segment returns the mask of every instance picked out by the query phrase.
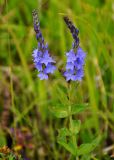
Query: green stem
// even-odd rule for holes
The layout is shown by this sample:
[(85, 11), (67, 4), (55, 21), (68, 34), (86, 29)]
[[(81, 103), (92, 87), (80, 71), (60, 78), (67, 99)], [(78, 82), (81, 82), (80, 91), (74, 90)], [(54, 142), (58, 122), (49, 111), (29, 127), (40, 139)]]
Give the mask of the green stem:
[[(70, 114), (69, 119), (69, 128), (72, 132), (72, 127), (73, 129), (72, 125), (72, 121), (73, 121), (71, 113), (70, 115), (71, 111), (71, 106), (69, 106), (69, 116)], [(71, 139), (72, 137), (72, 142), (76, 149), (77, 149), (76, 135), (74, 134), (73, 133)], [(76, 157), (76, 160), (78, 160), (78, 157)]]
[[(71, 85), (70, 83), (68, 87), (69, 89), (68, 97), (69, 99), (69, 128), (72, 132), (73, 127), (72, 124), (73, 119), (71, 113), (72, 108), (71, 105), (71, 100), (70, 96), (71, 98), (70, 92), (71, 94)], [(76, 149), (77, 149), (77, 145), (76, 136), (73, 132), (71, 139), (72, 137), (72, 142)], [(78, 160), (78, 159), (77, 155), (76, 158), (75, 156), (76, 160)]]

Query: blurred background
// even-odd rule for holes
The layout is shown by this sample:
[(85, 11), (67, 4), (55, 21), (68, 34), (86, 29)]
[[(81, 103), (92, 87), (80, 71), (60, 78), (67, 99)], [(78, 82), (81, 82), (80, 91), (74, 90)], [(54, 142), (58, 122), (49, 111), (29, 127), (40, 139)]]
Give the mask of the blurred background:
[(65, 104), (65, 93), (61, 93), (66, 85), (64, 78), (57, 71), (53, 77), (50, 77), (48, 81), (40, 81), (37, 77), (37, 72), (33, 65), (32, 52), (37, 46), (37, 41), (35, 37), (35, 33), (33, 28), (32, 13), (32, 9), (38, 9), (41, 29), (46, 43), (48, 41), (50, 52), (55, 59), (56, 59), (58, 68), (64, 68), (66, 61), (65, 53), (71, 49), (72, 43), (72, 37), (63, 19), (63, 16), (68, 16), (79, 29), (80, 45), (87, 54), (85, 69), (85, 76), (78, 89), (74, 87), (72, 95), (72, 100), (78, 102), (87, 102), (89, 105), (89, 109), (77, 117), (82, 120), (82, 124), (78, 144), (91, 141), (94, 137), (100, 134), (102, 135), (102, 141), (96, 150), (95, 154), (98, 159), (111, 159), (114, 155), (114, 69), (114, 0), (61, 0), (43, 0), (31, 1), (25, 0), (21, 1), (17, 0), (0, 0), (0, 147), (6, 145), (25, 158), (32, 160), (42, 159), (65, 160), (70, 159), (69, 153), (56, 143), (58, 129), (65, 125), (64, 119), (60, 120), (54, 117), (50, 112), (50, 101), (53, 101), (53, 104), (60, 99)]

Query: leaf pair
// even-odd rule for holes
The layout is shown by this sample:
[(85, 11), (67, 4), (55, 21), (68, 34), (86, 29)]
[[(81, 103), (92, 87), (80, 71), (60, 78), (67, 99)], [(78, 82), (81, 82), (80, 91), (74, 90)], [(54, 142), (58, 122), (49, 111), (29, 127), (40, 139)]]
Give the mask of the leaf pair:
[[(61, 145), (73, 155), (76, 156), (84, 156), (82, 155), (88, 154), (93, 151), (100, 142), (101, 138), (101, 136), (99, 136), (91, 142), (89, 143), (87, 143), (80, 145), (78, 148), (75, 144), (74, 146), (74, 142), (72, 140), (71, 131), (70, 131), (66, 128), (62, 128), (61, 130), (60, 128), (58, 139), (58, 143)], [(79, 122), (73, 122), (75, 127), (74, 132), (75, 130), (75, 134), (77, 134), (79, 129), (78, 126), (79, 126)], [(77, 123), (78, 125), (75, 124)]]
[(50, 110), (53, 115), (58, 118), (62, 118), (69, 117), (71, 115), (77, 114), (83, 111), (87, 108), (88, 104), (72, 104), (71, 107), (71, 111), (70, 113), (68, 107), (70, 106), (66, 106), (62, 104), (59, 104), (50, 108), (52, 109)]
[(63, 128), (59, 130), (58, 140), (57, 140), (60, 145), (61, 145), (68, 151), (73, 155), (74, 155), (78, 154), (75, 152), (77, 151), (76, 147), (73, 142), (72, 139), (71, 133), (67, 128)]

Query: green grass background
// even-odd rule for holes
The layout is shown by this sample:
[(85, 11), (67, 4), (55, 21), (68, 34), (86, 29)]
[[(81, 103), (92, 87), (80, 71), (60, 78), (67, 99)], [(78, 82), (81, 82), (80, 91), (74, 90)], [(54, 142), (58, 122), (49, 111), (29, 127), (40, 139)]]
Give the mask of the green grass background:
[[(80, 115), (79, 116), (82, 122), (81, 130), (79, 136), (80, 142), (89, 142), (96, 136), (100, 134), (102, 135), (102, 140), (95, 153), (100, 160), (104, 153), (104, 149), (105, 149), (111, 146), (114, 151), (114, 73), (114, 0), (43, 0), (34, 1), (22, 0), (24, 1), (16, 0), (0, 0), (0, 114), (2, 118), (5, 101), (8, 101), (2, 97), (6, 89), (10, 96), (10, 100), (9, 109), (13, 116), (13, 120), (9, 120), (9, 127), (25, 126), (29, 128), (33, 135), (34, 152), (31, 153), (27, 152), (27, 154), (30, 154), (31, 159), (42, 159), (46, 157), (50, 159), (70, 159), (69, 154), (56, 143), (57, 133), (56, 135), (57, 130), (65, 125), (65, 121), (59, 120), (52, 116), (49, 110), (51, 101), (55, 104), (59, 100), (66, 104), (65, 95), (61, 91), (67, 85), (63, 77), (57, 72), (47, 81), (40, 81), (37, 77), (37, 72), (34, 68), (32, 58), (32, 50), (37, 47), (37, 43), (33, 27), (32, 16), (32, 9), (38, 9), (40, 21), (41, 29), (47, 43), (48, 41), (50, 52), (55, 59), (56, 59), (58, 68), (64, 68), (66, 59), (65, 54), (71, 48), (72, 42), (72, 37), (63, 20), (63, 16), (66, 15), (70, 18), (79, 29), (80, 45), (87, 54), (85, 69), (85, 77), (77, 89), (74, 85), (72, 93), (72, 101), (77, 102), (85, 102), (89, 103), (89, 109)], [(2, 146), (3, 136), (1, 136), (0, 145)], [(112, 150), (106, 153), (108, 155), (112, 154)], [(34, 154), (38, 158), (33, 158)]]

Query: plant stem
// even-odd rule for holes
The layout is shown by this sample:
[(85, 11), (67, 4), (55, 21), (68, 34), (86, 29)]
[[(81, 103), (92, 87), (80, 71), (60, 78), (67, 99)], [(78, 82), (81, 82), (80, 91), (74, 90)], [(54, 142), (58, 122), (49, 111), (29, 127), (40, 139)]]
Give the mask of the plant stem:
[[(74, 146), (76, 146), (77, 149), (76, 137), (76, 135), (72, 134), (72, 139)], [(72, 126), (72, 114), (70, 117), (70, 123), (71, 131), (73, 127)]]
[[(76, 149), (77, 151), (77, 145), (76, 136), (73, 132), (73, 125), (72, 127), (73, 119), (71, 113), (72, 108), (71, 105), (71, 101), (70, 97), (71, 97), (70, 93), (71, 89), (71, 83), (69, 86), (69, 96), (68, 94), (69, 102), (69, 129), (70, 129), (72, 133), (72, 137), (70, 138), (72, 138), (72, 142), (74, 146)], [(76, 155), (76, 160), (78, 160), (78, 157)]]
[[(71, 113), (71, 106), (69, 106), (69, 116), (70, 114), (69, 119), (69, 128), (71, 131), (72, 133), (73, 129), (72, 122), (73, 121), (72, 116), (70, 113)], [(71, 139), (72, 137), (72, 142), (74, 146), (76, 149), (77, 151), (77, 147), (76, 136), (73, 132), (72, 135)], [(76, 157), (76, 160), (78, 160), (78, 157)]]

